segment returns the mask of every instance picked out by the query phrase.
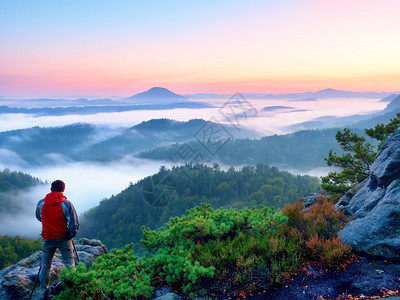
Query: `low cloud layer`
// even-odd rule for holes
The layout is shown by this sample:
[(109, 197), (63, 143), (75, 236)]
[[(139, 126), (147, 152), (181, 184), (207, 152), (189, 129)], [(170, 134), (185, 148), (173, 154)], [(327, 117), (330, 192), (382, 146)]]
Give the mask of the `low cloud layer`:
[[(133, 159), (125, 159), (107, 163), (91, 162), (76, 162), (64, 159), (60, 156), (56, 156), (56, 164), (45, 167), (33, 167), (12, 151), (0, 149), (0, 166), (27, 173), (42, 180), (47, 181), (46, 185), (27, 190), (21, 195), (20, 199), (27, 207), (17, 215), (3, 215), (0, 219), (0, 234), (20, 235), (31, 237), (38, 237), (41, 227), (34, 214), (36, 203), (50, 191), (50, 184), (53, 180), (60, 179), (66, 182), (66, 189), (65, 194), (74, 204), (79, 215), (95, 206), (102, 200), (118, 193), (129, 186), (130, 182), (134, 183), (146, 176), (156, 173), (162, 165), (170, 168), (173, 164), (169, 161), (164, 162)], [(82, 122), (100, 125), (109, 125), (115, 127), (130, 127), (147, 120), (161, 118), (168, 118), (183, 121), (195, 118), (212, 119), (218, 122), (225, 122), (218, 108), (209, 109), (177, 109), (166, 111), (138, 111), (81, 116), (43, 117), (37, 117), (22, 115), (2, 115), (0, 119), (1, 131), (38, 126), (42, 127), (67, 125), (73, 123)], [(345, 116), (355, 114), (363, 114), (384, 109), (386, 104), (374, 99), (327, 99), (311, 102), (291, 102), (290, 106), (304, 110), (271, 114), (267, 117), (259, 116), (239, 120), (241, 126), (253, 129), (266, 135), (286, 133), (285, 128), (290, 125), (307, 121), (327, 115)], [(249, 100), (252, 105), (259, 111), (268, 106), (289, 105), (286, 100)], [(306, 173), (319, 176), (326, 174), (327, 169), (318, 169)], [(220, 100), (212, 104), (223, 106), (225, 102)], [(297, 173), (294, 169), (290, 171)]]
[(35, 216), (35, 210), (37, 202), (43, 197), (46, 187), (41, 185), (35, 187), (29, 188), (23, 191), (19, 191), (14, 201), (18, 201), (18, 212), (9, 212), (3, 210), (0, 216), (0, 235), (12, 235), (10, 236), (18, 235), (29, 238), (38, 238), (41, 231), (41, 225)]
[(37, 202), (50, 192), (50, 188), (51, 182), (57, 179), (63, 180), (66, 184), (66, 189), (64, 193), (67, 197), (74, 205), (79, 215), (98, 204), (102, 200), (120, 192), (129, 186), (130, 182), (135, 183), (139, 180), (158, 171), (161, 163), (144, 160), (129, 159), (111, 163), (72, 163), (57, 165), (51, 167), (26, 169), (23, 171), (48, 182), (46, 184), (31, 188), (21, 193), (18, 197), (23, 204), (24, 209), (19, 211), (18, 214), (3, 214), (0, 218), (0, 234), (18, 235), (35, 238), (39, 235), (41, 228), (41, 224), (35, 219), (35, 209)]
[(145, 160), (127, 159), (110, 163), (75, 162), (52, 167), (36, 168), (28, 170), (31, 175), (48, 181), (47, 191), (42, 195), (42, 199), (46, 193), (50, 192), (50, 183), (55, 180), (60, 179), (66, 183), (66, 189), (64, 193), (73, 203), (79, 215), (80, 214), (95, 206), (102, 200), (118, 193), (129, 186), (130, 182), (134, 183), (146, 176), (157, 172), (161, 163)]
[[(356, 114), (364, 114), (376, 111), (383, 110), (388, 104), (375, 99), (351, 98), (353, 99), (337, 98), (339, 99), (318, 99), (318, 101), (308, 101), (292, 102), (285, 100), (245, 99), (246, 101), (260, 113), (264, 107), (271, 106), (288, 106), (293, 107), (293, 111), (287, 112), (279, 112), (263, 117), (261, 113), (259, 117), (240, 119), (240, 125), (251, 128), (266, 135), (277, 133), (285, 133), (284, 128), (291, 125), (312, 120), (322, 116), (332, 115), (337, 116), (346, 116)], [(187, 121), (194, 118), (201, 118), (207, 120), (212, 119), (219, 122), (227, 122), (221, 112), (221, 108), (227, 108), (229, 99), (223, 100), (208, 100), (215, 108), (191, 109), (150, 110), (122, 112), (118, 113), (103, 113), (91, 115), (76, 115), (36, 117), (32, 115), (16, 114), (2, 114), (0, 120), (0, 128), (2, 131), (39, 126), (43, 127), (56, 126), (62, 126), (74, 123), (86, 123), (119, 127), (130, 127), (150, 119), (166, 118), (173, 119), (180, 121)]]

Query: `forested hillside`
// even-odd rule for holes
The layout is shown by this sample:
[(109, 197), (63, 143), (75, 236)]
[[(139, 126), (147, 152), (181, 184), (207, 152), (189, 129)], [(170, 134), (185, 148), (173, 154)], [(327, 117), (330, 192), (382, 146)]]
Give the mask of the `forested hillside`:
[(6, 236), (0, 236), (0, 270), (3, 268), (16, 263), (20, 260), (27, 257), (36, 251), (41, 249), (42, 243), (41, 239), (33, 240), (26, 239), (19, 236), (14, 237)]
[[(74, 159), (83, 160), (94, 160), (107, 161), (119, 159), (125, 156), (130, 156), (134, 155), (138, 152), (155, 148), (166, 144), (186, 142), (195, 139), (194, 135), (201, 129), (208, 126), (214, 127), (219, 125), (216, 123), (210, 122), (200, 119), (194, 119), (184, 122), (168, 119), (153, 119), (141, 123), (125, 130), (119, 134), (103, 141), (92, 145), (78, 154), (73, 156)], [(241, 137), (246, 136), (255, 137), (259, 135), (250, 130), (243, 130), (240, 132), (227, 125), (227, 130), (235, 133), (235, 137)]]
[[(0, 218), (4, 218), (4, 216), (11, 216), (16, 215), (24, 209), (26, 204), (22, 203), (19, 198), (20, 192), (27, 188), (43, 183), (41, 180), (30, 175), (20, 172), (12, 171), (7, 168), (0, 172)], [(41, 249), (41, 240), (30, 240), (20, 237), (0, 236), (0, 269), (17, 262), (21, 259), (27, 257), (35, 251)]]
[(4, 169), (3, 171), (0, 171), (0, 218), (3, 213), (11, 214), (16, 213), (20, 210), (22, 203), (19, 202), (17, 197), (20, 190), (31, 187), (38, 184), (42, 184), (42, 181), (39, 179), (31, 176), (31, 175), (20, 172), (12, 171), (8, 169)]
[[(292, 134), (267, 136), (260, 139), (236, 139), (228, 142), (216, 153), (215, 157), (211, 157), (213, 161), (217, 160), (222, 163), (230, 165), (237, 165), (263, 163), (280, 167), (302, 170), (308, 170), (319, 167), (325, 167), (326, 163), (324, 159), (332, 148), (333, 152), (342, 153), (342, 150), (336, 140), (335, 135), (338, 129), (313, 130), (305, 130), (296, 132)], [(173, 144), (175, 145), (157, 148), (140, 154), (142, 158), (165, 160), (171, 157), (177, 160), (181, 157), (175, 154), (182, 148), (182, 144)], [(199, 142), (192, 142), (187, 144), (198, 153), (199, 157), (210, 158), (210, 155), (205, 148)], [(366, 135), (361, 129), (351, 130), (360, 135)]]
[[(0, 132), (0, 146), (10, 158), (2, 158), (6, 161), (11, 161), (22, 166), (43, 165), (50, 165), (64, 160), (85, 161), (111, 161), (120, 159), (127, 156), (135, 156), (138, 152), (169, 144), (194, 140), (196, 132), (204, 128), (214, 128), (219, 124), (199, 119), (193, 119), (186, 122), (182, 122), (169, 119), (153, 119), (141, 123), (129, 128), (117, 128), (80, 123), (59, 127), (37, 127)], [(242, 129), (240, 132), (231, 126), (223, 127), (231, 133), (226, 135), (231, 138), (249, 137), (254, 138), (261, 135), (251, 130)]]
[(32, 176), (31, 175), (20, 172), (12, 171), (10, 169), (6, 168), (2, 171), (0, 171), (0, 192), (7, 192), (13, 189), (20, 189), (36, 185), (42, 183), (41, 180)]
[(158, 173), (130, 185), (127, 189), (116, 195), (104, 200), (96, 207), (85, 213), (81, 219), (81, 225), (80, 236), (99, 239), (110, 248), (116, 247), (120, 248), (133, 241), (138, 252), (142, 251), (139, 241), (142, 237), (141, 226), (146, 226), (154, 229), (163, 226), (171, 217), (183, 215), (187, 210), (203, 203), (208, 203), (214, 208), (222, 207), (229, 208), (233, 207), (237, 208), (257, 206), (261, 204), (267, 206), (281, 207), (287, 203), (293, 203), (300, 197), (308, 193), (319, 191), (319, 181), (316, 177), (304, 176), (296, 176), (289, 173), (264, 164), (259, 164), (255, 167), (251, 166), (246, 166), (239, 170), (231, 168), (225, 172), (215, 163), (213, 167), (198, 164), (169, 168), (161, 167)]
[(24, 160), (26, 165), (42, 165), (51, 164), (60, 159), (60, 156), (54, 156), (55, 153), (65, 156), (70, 156), (79, 151), (95, 139), (96, 134), (98, 133), (95, 126), (87, 124), (73, 124), (68, 126), (58, 127), (35, 127), (31, 128), (0, 132), (0, 148), (6, 149), (13, 152), (18, 155), (20, 159)]

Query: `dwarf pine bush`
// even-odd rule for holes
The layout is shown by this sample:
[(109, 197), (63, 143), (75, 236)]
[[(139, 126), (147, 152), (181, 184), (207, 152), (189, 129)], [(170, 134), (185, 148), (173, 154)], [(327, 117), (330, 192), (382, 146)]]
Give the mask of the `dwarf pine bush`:
[(154, 275), (151, 269), (144, 265), (142, 260), (134, 256), (132, 249), (133, 244), (129, 244), (122, 250), (113, 249), (110, 253), (98, 258), (88, 270), (85, 264), (79, 263), (76, 270), (70, 269), (62, 269), (61, 280), (66, 288), (57, 299), (129, 299), (146, 298), (150, 297), (153, 290), (151, 284), (151, 280)]
[[(208, 285), (214, 284), (213, 279), (219, 278), (219, 283), (223, 282), (226, 288), (251, 283), (254, 274), (267, 274), (264, 278), (272, 277), (275, 281), (279, 272), (285, 271), (276, 266), (283, 256), (292, 248), (281, 236), (279, 240), (279, 247), (270, 246), (271, 237), (282, 231), (287, 218), (273, 208), (261, 206), (253, 209), (213, 209), (208, 205), (203, 205), (189, 210), (187, 215), (180, 218), (171, 218), (164, 228), (155, 231), (143, 227), (143, 238), (142, 242), (149, 251), (155, 253), (155, 264), (156, 272), (166, 279), (167, 283), (178, 289), (196, 294), (203, 294)], [(286, 264), (292, 268), (297, 266), (298, 261)], [(200, 282), (202, 289), (198, 288)]]
[(285, 275), (295, 270), (310, 258), (333, 266), (350, 252), (334, 235), (344, 221), (343, 216), (332, 210), (330, 204), (321, 204), (317, 207), (312, 207), (306, 214), (301, 210), (300, 203), (285, 207), (283, 212), (270, 207), (265, 207), (238, 209), (214, 209), (206, 204), (190, 209), (185, 216), (172, 218), (161, 228), (154, 230), (143, 227), (143, 238), (142, 243), (149, 253), (142, 257), (135, 256), (133, 252), (133, 243), (120, 250), (114, 249), (109, 253), (97, 259), (89, 269), (80, 263), (76, 269), (63, 269), (61, 278), (66, 288), (57, 299), (142, 299), (149, 298), (157, 287), (167, 284), (177, 291), (193, 298), (198, 295), (213, 294), (225, 294), (230, 290), (240, 290), (252, 291), (261, 287), (265, 288), (284, 279)]

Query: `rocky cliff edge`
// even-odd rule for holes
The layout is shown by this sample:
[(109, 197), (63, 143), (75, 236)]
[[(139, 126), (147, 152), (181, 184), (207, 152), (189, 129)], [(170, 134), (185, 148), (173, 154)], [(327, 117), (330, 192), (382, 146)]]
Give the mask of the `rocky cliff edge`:
[(400, 131), (396, 131), (385, 143), (379, 152), (375, 161), (371, 167), (371, 175), (354, 190), (350, 191), (338, 201), (335, 208), (344, 210), (347, 215), (353, 218), (339, 233), (344, 243), (351, 244), (355, 251), (369, 254), (378, 257), (393, 259), (400, 259)]
[[(33, 290), (39, 269), (40, 265), (40, 261), (41, 251), (38, 251), (14, 265), (7, 267), (0, 271), (0, 299), (4, 300), (21, 299), (29, 299), (32, 290)], [(107, 248), (99, 241), (82, 238), (75, 240), (76, 249), (79, 257), (79, 260), (87, 265), (91, 265), (97, 257), (107, 253)], [(57, 251), (52, 264), (51, 273), (51, 285), (57, 282), (64, 264), (62, 263), (61, 256), (58, 251)], [(37, 284), (31, 299), (35, 299), (39, 292), (39, 288)]]

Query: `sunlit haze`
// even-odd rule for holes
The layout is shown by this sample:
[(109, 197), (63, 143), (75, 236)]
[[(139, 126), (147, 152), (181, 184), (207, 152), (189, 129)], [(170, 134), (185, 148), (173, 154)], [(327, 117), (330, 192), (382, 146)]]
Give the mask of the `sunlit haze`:
[(334, 1), (298, 0), (276, 1), (96, 1), (38, 1), (22, 0), (18, 1), (0, 1), (0, 96), (20, 97), (97, 96), (105, 97), (116, 96), (126, 97), (148, 89), (153, 86), (164, 86), (178, 93), (218, 92), (231, 94), (235, 92), (267, 92), (272, 93), (317, 90), (329, 87), (343, 90), (366, 91), (399, 91), (400, 67), (400, 40), (396, 37), (400, 36), (400, 2), (395, 0)]

